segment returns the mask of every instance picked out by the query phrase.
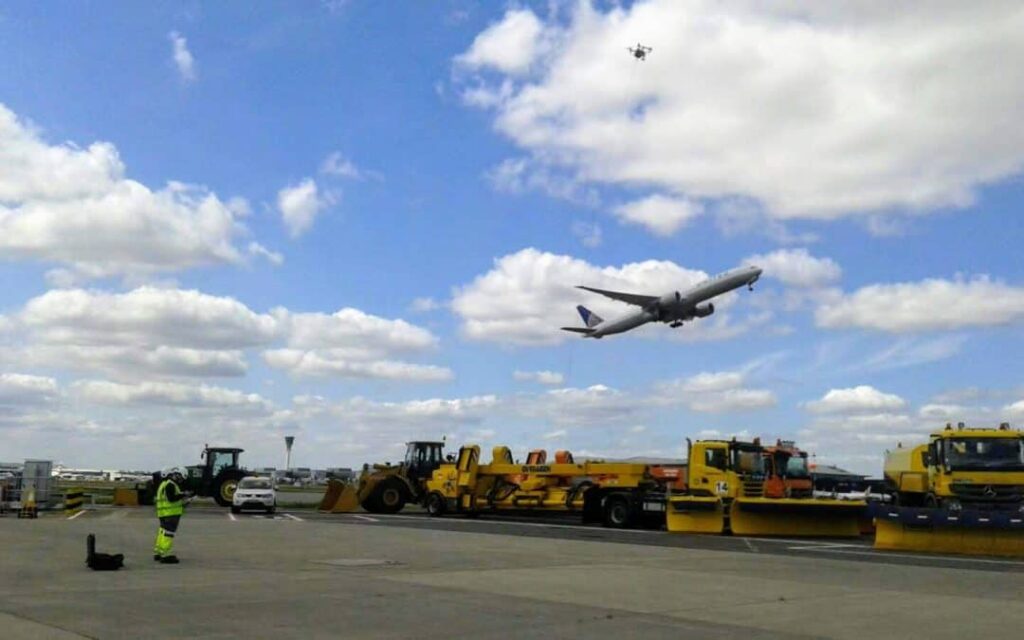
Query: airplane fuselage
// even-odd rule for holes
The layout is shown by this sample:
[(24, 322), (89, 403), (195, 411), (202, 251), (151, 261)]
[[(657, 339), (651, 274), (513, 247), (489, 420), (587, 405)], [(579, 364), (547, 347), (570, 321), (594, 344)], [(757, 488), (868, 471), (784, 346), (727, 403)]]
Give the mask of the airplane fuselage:
[(732, 269), (707, 279), (683, 293), (671, 292), (658, 298), (657, 302), (648, 307), (603, 322), (595, 327), (585, 337), (599, 338), (625, 332), (651, 322), (664, 322), (676, 327), (691, 319), (711, 315), (714, 311), (713, 305), (704, 303), (713, 298), (745, 285), (751, 287), (759, 278), (762, 272), (760, 268), (751, 266)]

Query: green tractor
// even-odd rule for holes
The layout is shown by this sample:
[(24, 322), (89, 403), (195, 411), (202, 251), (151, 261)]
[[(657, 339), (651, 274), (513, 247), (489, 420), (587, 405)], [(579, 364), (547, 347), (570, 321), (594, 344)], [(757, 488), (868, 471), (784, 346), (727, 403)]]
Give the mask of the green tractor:
[[(218, 505), (224, 507), (230, 507), (239, 481), (249, 473), (239, 466), (239, 456), (243, 449), (237, 448), (205, 446), (202, 455), (204, 463), (199, 465), (186, 466), (187, 476), (181, 489), (200, 497), (213, 497)], [(157, 486), (161, 480), (159, 472), (153, 474), (153, 481), (139, 488), (140, 504), (151, 504)]]

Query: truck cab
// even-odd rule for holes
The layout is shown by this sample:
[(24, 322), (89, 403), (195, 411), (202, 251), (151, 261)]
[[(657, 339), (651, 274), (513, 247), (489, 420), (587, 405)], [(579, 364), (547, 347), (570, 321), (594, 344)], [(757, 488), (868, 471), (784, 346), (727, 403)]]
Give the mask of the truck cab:
[(687, 484), (689, 493), (695, 496), (716, 496), (729, 499), (741, 496), (752, 497), (762, 497), (765, 477), (765, 465), (763, 457), (763, 449), (758, 439), (751, 442), (707, 440), (688, 444)]
[(931, 434), (928, 444), (912, 448), (899, 447), (886, 455), (886, 479), (897, 503), (908, 506), (943, 507), (956, 510), (963, 508), (1018, 511), (1024, 509), (1024, 432), (1013, 430), (1005, 422), (996, 429), (969, 428), (960, 422), (956, 427), (949, 425), (941, 431)]

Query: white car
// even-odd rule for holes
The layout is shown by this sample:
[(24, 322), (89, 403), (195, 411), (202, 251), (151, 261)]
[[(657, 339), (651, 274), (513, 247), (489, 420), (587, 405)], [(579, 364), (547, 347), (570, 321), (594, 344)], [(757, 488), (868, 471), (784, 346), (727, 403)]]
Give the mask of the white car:
[(244, 510), (254, 509), (264, 511), (269, 514), (274, 512), (276, 508), (276, 494), (273, 483), (270, 479), (262, 477), (255, 477), (251, 476), (241, 479), (234, 494), (231, 509), (232, 513), (238, 513)]

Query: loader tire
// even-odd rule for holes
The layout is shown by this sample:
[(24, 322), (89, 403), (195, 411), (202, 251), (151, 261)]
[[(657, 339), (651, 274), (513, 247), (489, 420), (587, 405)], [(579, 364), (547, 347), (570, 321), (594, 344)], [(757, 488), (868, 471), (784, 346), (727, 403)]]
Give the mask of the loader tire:
[(406, 489), (400, 480), (392, 479), (385, 480), (378, 484), (371, 498), (375, 505), (378, 509), (377, 513), (390, 514), (397, 513), (404, 508), (406, 501)]
[(445, 498), (440, 493), (432, 492), (427, 496), (426, 503), (426, 509), (429, 516), (434, 517), (439, 517), (444, 515), (447, 506)]
[(609, 528), (629, 528), (632, 524), (632, 510), (627, 497), (622, 495), (613, 495), (606, 498), (603, 510), (603, 515), (604, 525)]

